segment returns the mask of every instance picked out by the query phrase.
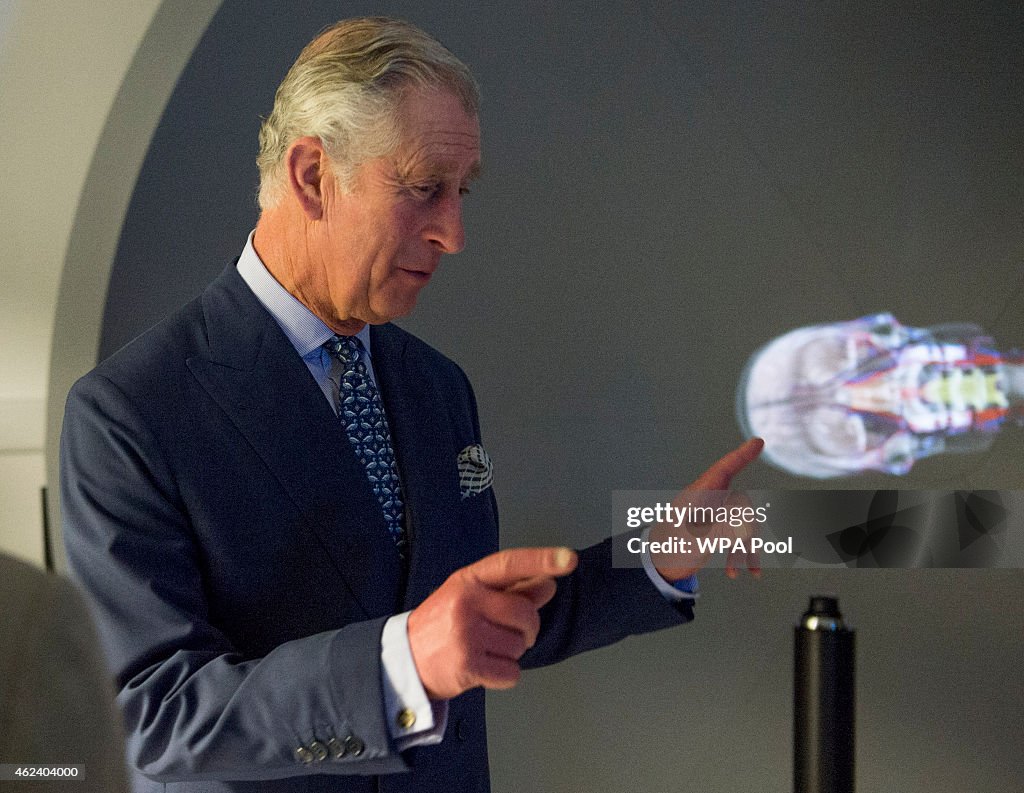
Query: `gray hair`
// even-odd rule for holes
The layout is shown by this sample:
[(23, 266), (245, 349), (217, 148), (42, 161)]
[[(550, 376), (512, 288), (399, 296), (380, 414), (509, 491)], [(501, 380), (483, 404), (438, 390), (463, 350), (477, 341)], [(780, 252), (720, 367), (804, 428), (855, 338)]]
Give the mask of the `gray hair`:
[(366, 160), (389, 154), (401, 141), (400, 104), (406, 90), (414, 86), (446, 90), (458, 97), (467, 113), (477, 115), (479, 106), (479, 89), (468, 68), (438, 41), (406, 21), (382, 17), (346, 19), (324, 30), (304, 48), (276, 91), (273, 110), (260, 127), (257, 163), (260, 174), (259, 204), (262, 209), (272, 208), (282, 198), (287, 182), (283, 158), (291, 142), (302, 136), (319, 137), (343, 186), (348, 188), (355, 170)]

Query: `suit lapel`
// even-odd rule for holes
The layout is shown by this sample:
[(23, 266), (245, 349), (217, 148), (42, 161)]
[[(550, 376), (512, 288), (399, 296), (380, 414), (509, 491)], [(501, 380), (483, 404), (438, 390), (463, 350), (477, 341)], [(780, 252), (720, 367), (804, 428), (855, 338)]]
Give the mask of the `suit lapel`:
[(437, 374), (421, 371), (422, 361), (407, 353), (408, 335), (389, 324), (371, 327), (371, 347), (374, 370), (385, 408), (400, 471), (406, 508), (408, 538), (411, 558), (404, 607), (409, 608), (421, 602), (453, 571), (452, 560), (459, 558), (450, 545), (458, 536), (453, 500), (458, 498), (456, 459), (447, 408), (432, 385)]
[(328, 556), (333, 560), (352, 594), (370, 619), (394, 613), (399, 599), (401, 572), (396, 548), (388, 533), (380, 506), (342, 428), (309, 371), (269, 313), (258, 302), (232, 265), (202, 296), (210, 349), (209, 357), (197, 357), (187, 361), (191, 371), (237, 427), (287, 493)]

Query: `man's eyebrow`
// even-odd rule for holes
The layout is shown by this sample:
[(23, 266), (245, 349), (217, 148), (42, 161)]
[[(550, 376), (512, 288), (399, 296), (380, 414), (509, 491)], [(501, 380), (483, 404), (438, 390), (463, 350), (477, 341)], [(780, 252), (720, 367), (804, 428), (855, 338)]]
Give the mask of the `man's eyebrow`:
[[(432, 169), (425, 171), (418, 171), (417, 167), (405, 168), (395, 166), (394, 176), (400, 183), (411, 184), (424, 179), (445, 179), (450, 177), (451, 172), (444, 168)], [(482, 165), (478, 160), (470, 168), (465, 178), (465, 182), (475, 181), (482, 176)]]

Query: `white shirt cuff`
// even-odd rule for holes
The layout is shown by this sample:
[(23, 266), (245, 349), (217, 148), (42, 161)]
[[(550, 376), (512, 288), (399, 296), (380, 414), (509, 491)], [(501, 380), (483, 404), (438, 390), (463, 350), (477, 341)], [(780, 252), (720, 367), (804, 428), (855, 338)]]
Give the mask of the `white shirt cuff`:
[(382, 684), (385, 714), (390, 734), (400, 752), (415, 746), (437, 744), (441, 742), (446, 728), (448, 712), (448, 701), (433, 702), (429, 700), (418, 675), (408, 639), (407, 624), (410, 611), (389, 618), (385, 623), (381, 638)]
[[(686, 600), (696, 600), (699, 596), (699, 584), (696, 573), (676, 583), (682, 584), (685, 588), (681, 589), (665, 580), (657, 570), (654, 565), (649, 552), (645, 551), (642, 555), (642, 563), (645, 571), (654, 585), (663, 596), (671, 602), (678, 602)], [(649, 540), (651, 525), (644, 527), (641, 537), (643, 541)]]

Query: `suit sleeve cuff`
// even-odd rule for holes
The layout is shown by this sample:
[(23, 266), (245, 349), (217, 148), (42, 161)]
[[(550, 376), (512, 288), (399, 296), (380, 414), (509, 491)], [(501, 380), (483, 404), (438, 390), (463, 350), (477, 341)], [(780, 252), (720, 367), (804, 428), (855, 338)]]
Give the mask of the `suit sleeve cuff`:
[(441, 743), (447, 722), (448, 701), (433, 702), (428, 698), (417, 673), (408, 638), (407, 625), (410, 611), (389, 618), (385, 623), (381, 638), (382, 684), (386, 720), (391, 737), (400, 752), (411, 747)]
[[(645, 551), (642, 556), (643, 567), (650, 580), (662, 595), (670, 602), (675, 603), (688, 600), (693, 601), (699, 597), (699, 583), (696, 574), (680, 580), (674, 583), (670, 583), (662, 577), (655, 567), (649, 553)], [(651, 527), (647, 525), (642, 532), (641, 540), (648, 541)]]

